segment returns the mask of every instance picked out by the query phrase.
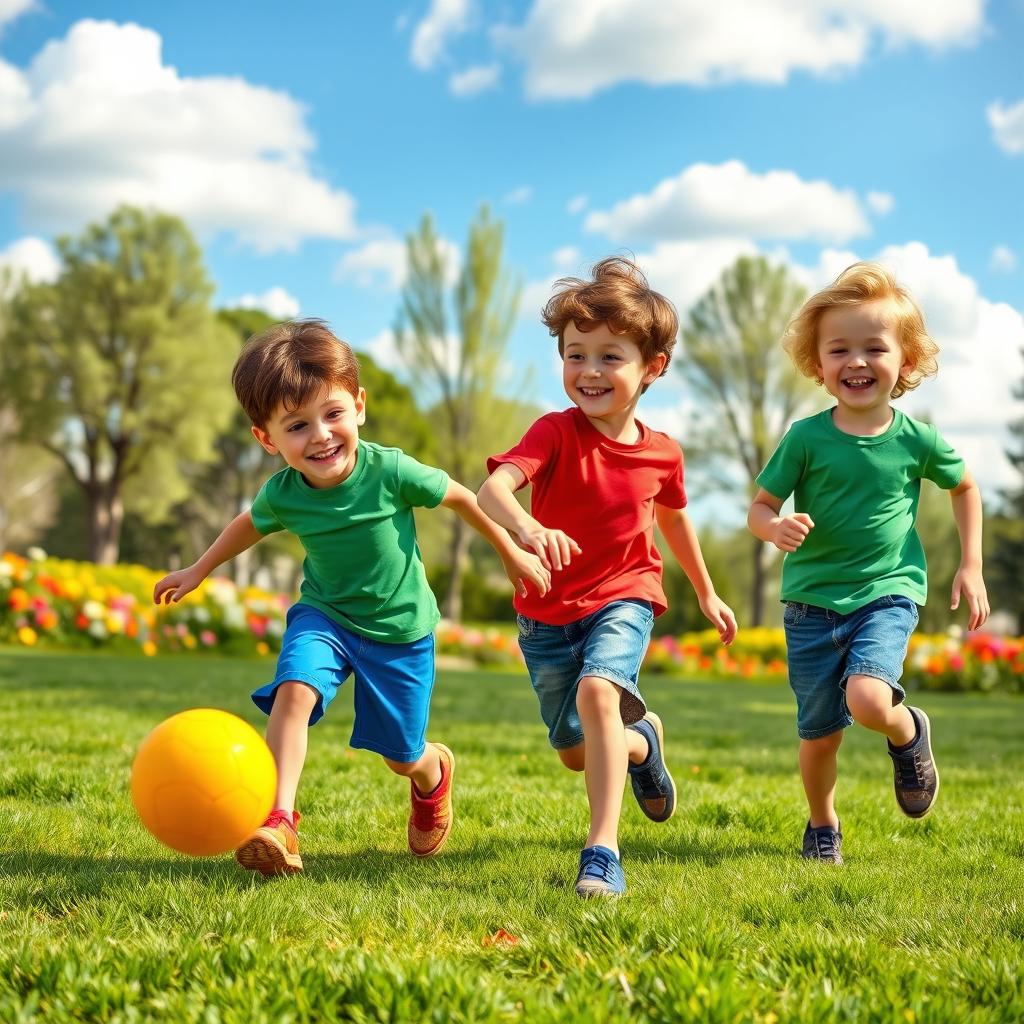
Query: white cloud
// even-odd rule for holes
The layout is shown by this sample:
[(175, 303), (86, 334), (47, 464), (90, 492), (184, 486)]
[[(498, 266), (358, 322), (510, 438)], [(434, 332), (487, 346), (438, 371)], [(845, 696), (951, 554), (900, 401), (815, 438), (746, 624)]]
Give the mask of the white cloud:
[(721, 238), (690, 241), (657, 243), (651, 250), (637, 253), (636, 261), (647, 277), (652, 287), (666, 296), (674, 303), (684, 323), (689, 309), (717, 282), (723, 271), (732, 265), (742, 255), (757, 255), (757, 248), (751, 240), (742, 238)]
[(9, 23), (33, 9), (36, 5), (35, 0), (0, 0), (0, 30)]
[(450, 38), (463, 32), (468, 28), (470, 12), (470, 0), (433, 0), (426, 17), (418, 23), (414, 31), (411, 45), (410, 56), (414, 64), (421, 69), (428, 70), (434, 67), (443, 55), (447, 43)]
[(552, 262), (556, 268), (563, 272), (567, 273), (578, 269), (581, 259), (581, 253), (579, 249), (574, 246), (563, 246), (552, 253)]
[(529, 202), (533, 195), (533, 188), (527, 185), (522, 185), (512, 190), (503, 197), (503, 202), (507, 204), (520, 205)]
[(28, 222), (50, 230), (63, 230), (103, 216), (121, 202), (157, 207), (182, 215), (199, 231), (229, 231), (261, 251), (293, 247), (306, 237), (347, 238), (355, 234), (353, 198), (311, 174), (307, 158), (314, 147), (304, 108), (287, 94), (251, 84), (240, 78), (180, 76), (175, 68), (162, 62), (160, 35), (139, 25), (86, 20), (75, 23), (65, 38), (48, 42), (24, 71), (0, 63), (0, 188), (20, 194)]
[(356, 350), (368, 353), (377, 365), (392, 372), (396, 372), (402, 369), (404, 364), (396, 346), (394, 332), (389, 329), (384, 329), (375, 336), (358, 345), (354, 346)]
[(496, 42), (524, 61), (526, 94), (535, 98), (582, 98), (626, 80), (656, 85), (675, 83), (706, 85), (737, 81), (782, 84), (796, 71), (825, 76), (861, 65), (876, 40), (887, 46), (918, 44), (934, 49), (973, 43), (983, 27), (984, 0), (900, 0), (899, 4), (883, 0), (778, 0), (719, 0), (712, 4), (694, 0), (536, 0), (520, 26), (499, 26), (492, 32)]
[(568, 213), (573, 214), (577, 214), (583, 211), (586, 207), (588, 203), (588, 196), (580, 194), (569, 200), (566, 208)]
[(47, 242), (40, 238), (29, 236), (16, 241), (0, 252), (0, 289), (7, 278), (10, 284), (26, 281), (33, 283), (52, 282), (60, 275), (60, 261), (53, 247)]
[[(346, 253), (338, 263), (334, 274), (335, 280), (351, 282), (363, 288), (379, 288), (388, 291), (397, 291), (405, 284), (408, 269), (406, 240), (387, 235), (372, 240)], [(442, 236), (439, 243), (445, 262), (445, 284), (448, 288), (454, 285), (461, 270), (462, 251), (454, 242)]]
[(452, 75), (449, 80), (449, 88), (454, 95), (461, 97), (475, 95), (492, 88), (496, 86), (500, 75), (500, 64), (481, 65), (470, 67), (463, 71)]
[(1017, 258), (1015, 253), (1008, 247), (1004, 245), (996, 245), (993, 250), (990, 259), (990, 269), (995, 272), (1000, 273), (1011, 273), (1016, 269), (1017, 263)]
[(1004, 107), (1000, 101), (989, 105), (986, 112), (997, 145), (1005, 151), (1012, 154), (1024, 153), (1024, 99), (1012, 106)]
[(298, 316), (300, 309), (299, 302), (281, 286), (274, 286), (260, 295), (250, 294), (243, 295), (235, 302), (227, 305), (248, 309), (262, 310), (270, 316), (279, 320), (285, 320), (292, 319)]
[(674, 178), (663, 179), (652, 191), (623, 200), (607, 211), (595, 211), (586, 216), (585, 229), (617, 240), (695, 238), (719, 236), (791, 239), (808, 238), (824, 241), (841, 241), (867, 233), (869, 227), (858, 199), (851, 190), (839, 190), (826, 181), (804, 181), (791, 171), (776, 170), (761, 174), (750, 171), (742, 161), (734, 160), (718, 165), (699, 163), (687, 167)]
[(869, 208), (875, 213), (881, 216), (886, 215), (891, 212), (895, 204), (894, 197), (890, 194), (882, 192), (873, 191), (869, 191), (866, 196), (866, 201)]

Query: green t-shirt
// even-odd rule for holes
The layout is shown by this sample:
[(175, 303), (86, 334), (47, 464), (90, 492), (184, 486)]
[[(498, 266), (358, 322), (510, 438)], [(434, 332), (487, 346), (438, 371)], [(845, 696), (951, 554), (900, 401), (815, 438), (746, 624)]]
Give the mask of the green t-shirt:
[(288, 466), (267, 480), (252, 503), (251, 514), (255, 528), (263, 535), (285, 529), (297, 536), (306, 552), (299, 603), (317, 608), (346, 629), (385, 643), (408, 643), (430, 634), (439, 618), (436, 602), (427, 582), (416, 536), (413, 507), (435, 508), (445, 497), (449, 479), (444, 471), (423, 465), (399, 450), (359, 440), (356, 466), (345, 480), (332, 488), (310, 488), (299, 472)]
[(848, 435), (834, 426), (831, 409), (794, 423), (757, 479), (758, 486), (783, 501), (793, 494), (795, 511), (808, 514), (815, 525), (800, 547), (784, 557), (781, 600), (807, 603), (847, 614), (884, 595), (903, 595), (923, 606), (927, 596), (926, 559), (915, 526), (922, 477), (947, 490), (956, 487), (964, 476), (964, 462), (931, 425), (915, 420), (896, 409), (889, 429), (877, 436)]

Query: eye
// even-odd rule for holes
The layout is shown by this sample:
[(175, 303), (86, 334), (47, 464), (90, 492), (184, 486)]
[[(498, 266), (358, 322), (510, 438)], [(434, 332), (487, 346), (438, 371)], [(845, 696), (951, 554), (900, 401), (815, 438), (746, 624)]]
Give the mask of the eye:
[(328, 420), (335, 420), (339, 418), (343, 415), (343, 410), (339, 408), (330, 411), (327, 415)]
[(287, 428), (287, 432), (296, 432), (302, 429), (307, 425), (303, 421), (298, 421), (294, 423)]
[(605, 355), (606, 361), (614, 362), (615, 361), (620, 361), (621, 358), (618, 354), (609, 353)]

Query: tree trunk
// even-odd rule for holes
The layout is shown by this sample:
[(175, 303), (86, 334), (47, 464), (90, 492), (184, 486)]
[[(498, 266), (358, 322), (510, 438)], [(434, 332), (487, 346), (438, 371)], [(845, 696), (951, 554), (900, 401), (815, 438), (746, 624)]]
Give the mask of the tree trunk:
[(471, 528), (457, 515), (453, 521), (452, 536), (450, 552), (450, 575), (443, 608), (445, 617), (454, 622), (462, 622), (462, 581), (468, 558), (469, 547), (472, 537)]
[(752, 552), (752, 578), (750, 600), (750, 625), (756, 627), (762, 625), (764, 616), (764, 597), (767, 574), (766, 544), (758, 538), (754, 537)]
[(89, 521), (90, 557), (94, 563), (102, 565), (112, 565), (118, 561), (120, 538), (124, 515), (123, 502), (119, 493), (112, 493), (109, 487), (100, 487), (88, 492), (90, 523)]

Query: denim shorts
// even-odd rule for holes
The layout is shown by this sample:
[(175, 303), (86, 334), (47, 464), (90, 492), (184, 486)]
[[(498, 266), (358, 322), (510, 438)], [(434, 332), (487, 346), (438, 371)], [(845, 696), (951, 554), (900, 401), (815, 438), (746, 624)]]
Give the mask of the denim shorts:
[(319, 694), (308, 724), (313, 725), (322, 717), (344, 681), (351, 673), (354, 678), (354, 702), (355, 716), (350, 746), (370, 750), (397, 762), (416, 762), (424, 751), (430, 701), (435, 678), (433, 633), (410, 643), (386, 644), (347, 630), (319, 610), (298, 603), (289, 610), (274, 680), (253, 692), (252, 701), (269, 716), (278, 687), (284, 682), (297, 681), (307, 684)]
[(852, 675), (865, 675), (880, 679), (893, 689), (893, 704), (899, 704), (906, 696), (900, 682), (909, 639), (918, 621), (918, 610), (914, 602), (903, 595), (886, 595), (848, 614), (842, 614), (817, 606), (788, 601), (784, 613), (790, 684), (796, 695), (798, 708), (797, 724), (800, 738), (816, 740), (853, 724), (845, 699), (846, 681)]
[(620, 711), (624, 724), (632, 724), (644, 716), (647, 708), (638, 690), (638, 675), (650, 638), (654, 617), (651, 605), (645, 601), (630, 599), (613, 602), (577, 621), (563, 625), (549, 625), (521, 615), (517, 616), (520, 645), (540, 707), (542, 719), (548, 728), (549, 740), (554, 749), (567, 749), (583, 742), (583, 731), (576, 706), (576, 698), (579, 681), (586, 676), (597, 676), (608, 680), (620, 688)]

